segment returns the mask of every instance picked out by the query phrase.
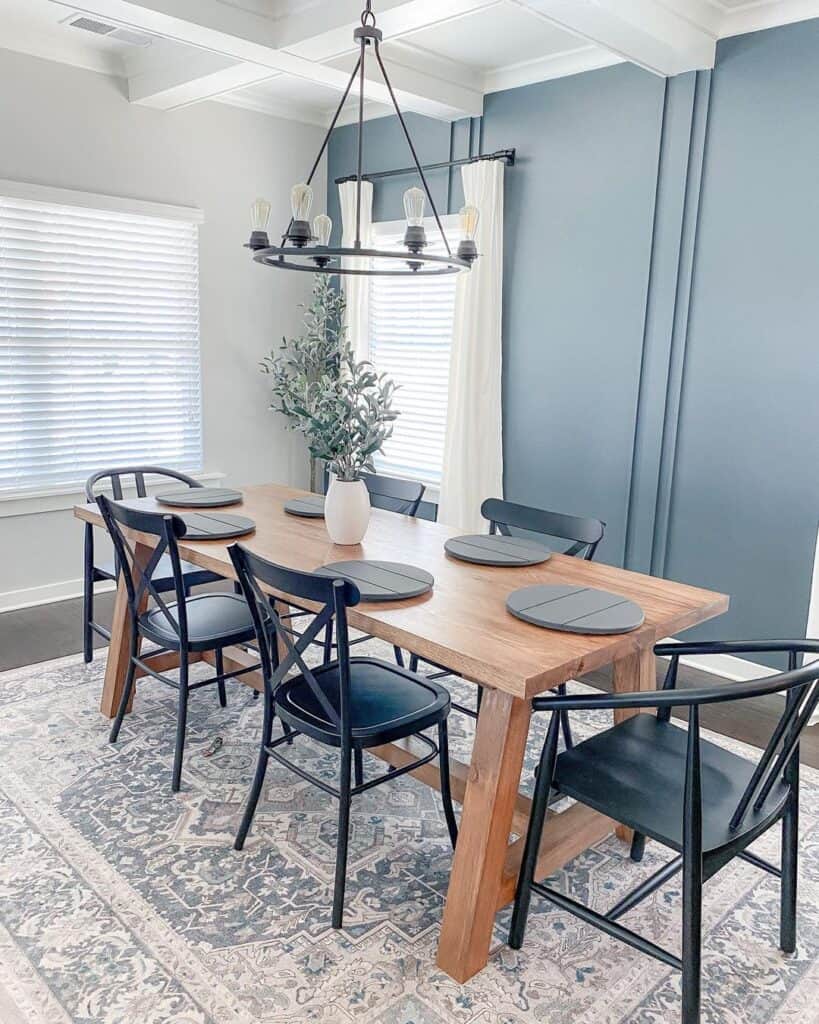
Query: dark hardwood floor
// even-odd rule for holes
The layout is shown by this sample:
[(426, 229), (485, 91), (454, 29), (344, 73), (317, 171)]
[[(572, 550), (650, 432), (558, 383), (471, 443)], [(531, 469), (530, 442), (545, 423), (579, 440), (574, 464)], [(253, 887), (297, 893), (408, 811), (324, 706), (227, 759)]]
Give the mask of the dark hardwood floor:
[[(0, 671), (50, 660), (82, 651), (81, 600), (75, 599), (0, 614)], [(726, 705), (703, 708), (702, 725), (717, 732), (757, 746), (764, 746), (771, 734), (776, 720), (781, 713), (782, 703), (777, 697)], [(819, 768), (819, 726), (806, 730), (801, 746), (803, 763)], [(681, 666), (678, 686), (688, 687), (721, 681), (730, 686), (730, 682), (697, 669)], [(96, 600), (96, 613), (101, 622), (110, 623), (114, 594), (99, 594)], [(589, 684), (607, 690), (611, 688), (610, 674), (605, 670), (583, 677)], [(662, 679), (666, 663), (658, 663), (658, 682)], [(104, 646), (105, 641), (95, 636), (95, 647)]]

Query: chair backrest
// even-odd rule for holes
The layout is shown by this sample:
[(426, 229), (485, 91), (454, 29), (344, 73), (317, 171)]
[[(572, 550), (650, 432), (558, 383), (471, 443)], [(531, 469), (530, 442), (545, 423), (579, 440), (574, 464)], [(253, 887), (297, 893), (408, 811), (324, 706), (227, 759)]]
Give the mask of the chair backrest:
[(377, 508), (409, 516), (416, 516), (426, 486), (419, 482), (411, 481), (378, 474), (363, 474), (362, 477), (369, 492), (371, 505)]
[[(134, 628), (146, 595), (152, 598), (183, 646), (187, 645), (188, 631), (185, 588), (177, 542), (186, 533), (186, 524), (181, 517), (168, 513), (129, 508), (101, 494), (96, 499), (114, 546), (118, 573), (122, 574), (128, 597), (128, 604)], [(177, 610), (175, 615), (171, 614), (168, 606), (152, 582), (152, 577), (160, 560), (167, 552), (172, 569)], [(124, 530), (135, 531), (156, 541), (147, 559), (138, 557)]]
[[(349, 658), (349, 640), (346, 609), (360, 602), (360, 592), (354, 584), (345, 580), (334, 580), (322, 575), (293, 570), (268, 561), (240, 544), (233, 544), (228, 549), (241, 587), (250, 609), (259, 647), (266, 700), (275, 701), (276, 692), (290, 670), (295, 668), (300, 672), (315, 698), (339, 733), (343, 743), (349, 743), (351, 737)], [(330, 700), (304, 659), (304, 655), (326, 627), (334, 619), (338, 660), (338, 705)], [(264, 591), (263, 586), (297, 602), (304, 601), (318, 607), (312, 623), (301, 633), (296, 633), (278, 613), (274, 598)], [(279, 643), (284, 653), (281, 657)]]
[[(819, 702), (819, 660), (796, 669), (798, 654), (819, 654), (819, 640), (765, 640), (749, 642), (698, 642), (657, 645), (655, 653), (671, 658), (662, 690), (656, 691), (581, 697), (534, 698), (534, 709), (560, 711), (597, 709), (657, 708), (659, 720), (668, 720), (674, 707), (689, 708), (688, 755), (686, 773), (686, 799), (688, 804), (700, 792), (699, 727), (699, 708), (704, 705), (745, 700), (781, 693), (786, 697), (785, 707), (728, 823), (731, 831), (738, 831), (752, 806), (755, 815), (761, 811), (778, 780), (788, 789), (798, 783), (799, 741)], [(763, 653), (788, 653), (788, 671), (754, 680), (727, 685), (721, 684), (680, 690), (676, 689), (679, 658), (688, 654)]]
[(597, 519), (576, 516), (539, 509), (510, 502), (502, 499), (491, 498), (485, 500), (481, 507), (481, 515), (490, 522), (490, 534), (498, 532), (507, 536), (511, 535), (511, 527), (574, 542), (564, 553), (590, 560), (594, 557), (597, 547), (605, 532), (605, 523)]
[(146, 497), (147, 493), (145, 481), (145, 475), (160, 476), (179, 481), (190, 487), (203, 487), (201, 483), (182, 472), (167, 468), (150, 466), (126, 466), (100, 470), (91, 475), (85, 482), (85, 494), (88, 502), (93, 502), (96, 496), (95, 485), (102, 480), (110, 481), (111, 492), (115, 501), (121, 501), (123, 498), (122, 477), (133, 477), (136, 491), (138, 497)]

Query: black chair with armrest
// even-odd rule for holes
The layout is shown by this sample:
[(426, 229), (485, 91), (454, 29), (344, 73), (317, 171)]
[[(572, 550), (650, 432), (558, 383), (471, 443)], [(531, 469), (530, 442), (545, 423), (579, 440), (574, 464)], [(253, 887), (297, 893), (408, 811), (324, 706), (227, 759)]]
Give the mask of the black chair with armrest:
[[(488, 498), (482, 503), (481, 514), (489, 523), (489, 535), (511, 536), (514, 528), (572, 543), (561, 553), (591, 561), (604, 534), (606, 524), (601, 520), (538, 509), (495, 498)], [(478, 686), (477, 695), (477, 709), (473, 709), (454, 702), (452, 708), (474, 719), (478, 716), (483, 690)], [(453, 675), (450, 671), (432, 662), (424, 662), (440, 670), (427, 676), (432, 679), (440, 679)], [(564, 737), (568, 746), (572, 743), (568, 720), (564, 718)], [(410, 671), (417, 671), (420, 658), (412, 653), (409, 663)], [(565, 692), (564, 684), (556, 692)]]
[[(116, 561), (96, 561), (94, 551), (94, 526), (86, 522), (84, 530), (83, 617), (83, 646), (84, 662), (89, 663), (93, 658), (93, 632), (110, 641), (111, 636), (108, 629), (94, 620), (94, 584), (103, 581), (114, 581), (117, 577)], [(108, 482), (114, 501), (123, 501), (123, 478), (132, 478), (137, 497), (147, 497), (146, 476), (156, 476), (180, 482), (191, 488), (198, 488), (204, 485), (184, 473), (168, 468), (148, 466), (127, 466), (97, 471), (87, 479), (84, 488), (86, 500), (92, 503), (96, 498), (96, 487), (101, 481)], [(182, 570), (187, 590), (194, 586), (215, 581), (221, 578), (188, 562), (182, 562)], [(169, 560), (166, 555), (157, 565), (153, 581), (155, 588), (161, 593), (173, 590), (173, 579)]]
[[(177, 728), (171, 789), (176, 793), (180, 788), (189, 692), (216, 683), (221, 706), (226, 707), (225, 680), (258, 670), (259, 664), (231, 672), (224, 672), (223, 653), (225, 647), (251, 642), (255, 635), (251, 613), (243, 596), (233, 593), (208, 593), (192, 597), (188, 594), (177, 542), (185, 533), (185, 521), (176, 515), (130, 508), (100, 495), (96, 499), (114, 545), (118, 566), (126, 587), (130, 622), (130, 654), (125, 684), (109, 738), (110, 743), (116, 742), (131, 698), (137, 668), (178, 692)], [(189, 656), (191, 652), (214, 652), (216, 672), (212, 677), (189, 682)], [(152, 552), (144, 564), (137, 558), (124, 530), (132, 530), (157, 539)], [(175, 602), (167, 604), (155, 584), (156, 569), (163, 557), (168, 559)], [(179, 679), (172, 679), (153, 667), (152, 660), (171, 651), (179, 652)], [(158, 645), (142, 656), (138, 651), (140, 637)], [(156, 607), (144, 608), (147, 598), (153, 599)]]
[[(541, 756), (509, 937), (510, 947), (521, 948), (532, 892), (591, 925), (682, 972), (682, 1024), (697, 1024), (700, 1019), (702, 884), (733, 859), (740, 858), (780, 879), (780, 948), (787, 954), (796, 949), (796, 925), (799, 783), (799, 741), (819, 701), (819, 661), (797, 669), (798, 654), (819, 654), (819, 640), (660, 644), (654, 652), (671, 659), (662, 690), (629, 694), (544, 697), (533, 699), (533, 710), (553, 712)], [(647, 836), (677, 852), (677, 856), (603, 915), (534, 879), (537, 856), (552, 789), (632, 828), (639, 847)], [(700, 737), (700, 707), (743, 700), (779, 693), (786, 696), (785, 708), (756, 764)], [(788, 653), (788, 671), (748, 682), (676, 690), (679, 658), (684, 655), (771, 653)], [(681, 870), (682, 874), (682, 958), (620, 924), (618, 920)], [(575, 710), (617, 709), (656, 710), (657, 715), (638, 714), (558, 755), (559, 716)], [(749, 845), (781, 821), (781, 865), (776, 867), (748, 850)], [(688, 709), (688, 730), (671, 722), (672, 708)]]
[[(339, 929), (342, 925), (351, 798), (439, 758), (440, 788), (446, 822), (453, 848), (458, 835), (450, 789), (447, 720), (450, 709), (449, 693), (443, 688), (392, 664), (370, 658), (351, 658), (346, 610), (359, 602), (359, 590), (351, 582), (288, 569), (265, 560), (237, 543), (229, 550), (254, 622), (264, 681), (264, 719), (257, 768), (235, 844), (237, 851), (243, 848), (261, 792), (270, 756), (338, 801), (339, 811), (332, 926)], [(334, 787), (283, 756), (279, 748), (301, 734), (339, 751), (339, 782)], [(410, 763), (364, 781), (363, 750), (412, 737), (421, 742), (429, 752)], [(272, 600), (261, 587), (321, 606), (307, 629), (297, 635), (278, 613)], [(335, 626), (337, 659), (312, 670), (303, 659), (314, 640), (333, 622)], [(277, 715), (285, 727), (284, 735), (273, 740), (272, 727)], [(437, 726), (437, 743), (422, 733)], [(286, 653), (280, 657), (279, 644)]]

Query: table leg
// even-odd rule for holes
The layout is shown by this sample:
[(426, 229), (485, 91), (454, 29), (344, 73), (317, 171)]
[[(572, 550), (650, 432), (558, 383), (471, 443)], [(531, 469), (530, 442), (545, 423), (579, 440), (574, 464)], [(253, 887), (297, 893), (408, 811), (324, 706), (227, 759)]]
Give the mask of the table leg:
[[(130, 644), (131, 626), (126, 586), (120, 573), (117, 583), (117, 589), (112, 623), (100, 709), (101, 713), (110, 719), (116, 715), (123, 689), (130, 655)], [(151, 547), (137, 543), (133, 547), (135, 559), (142, 565), (146, 565), (152, 554)], [(147, 608), (148, 599), (147, 591), (143, 596), (140, 608), (140, 613)]]
[[(652, 690), (657, 689), (655, 659), (652, 647), (639, 649), (613, 662), (613, 691), (617, 693)], [(639, 713), (641, 709), (619, 709), (614, 711), (614, 723), (618, 724)], [(623, 825), (616, 825), (617, 836), (627, 842), (631, 842), (633, 834), (632, 830)]]
[(438, 967), (462, 984), (484, 967), (487, 961), (495, 915), (499, 899), (531, 715), (531, 703), (496, 690), (486, 689), (478, 722), (465, 794), (458, 840), (444, 914), (437, 958)]

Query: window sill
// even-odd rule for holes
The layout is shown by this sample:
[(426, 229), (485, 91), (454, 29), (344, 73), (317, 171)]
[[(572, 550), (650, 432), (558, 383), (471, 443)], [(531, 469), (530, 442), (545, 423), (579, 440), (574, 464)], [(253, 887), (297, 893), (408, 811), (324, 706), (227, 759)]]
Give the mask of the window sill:
[[(86, 501), (82, 485), (60, 485), (53, 488), (40, 489), (36, 491), (0, 493), (0, 518), (39, 514), (70, 509), (77, 505)], [(198, 473), (194, 472), (190, 474), (200, 481), (207, 484), (217, 483), (224, 480), (226, 474), (219, 472)], [(167, 486), (167, 481), (148, 480), (145, 485), (150, 493), (162, 486)], [(134, 492), (132, 488), (126, 490), (126, 497), (133, 496)]]

